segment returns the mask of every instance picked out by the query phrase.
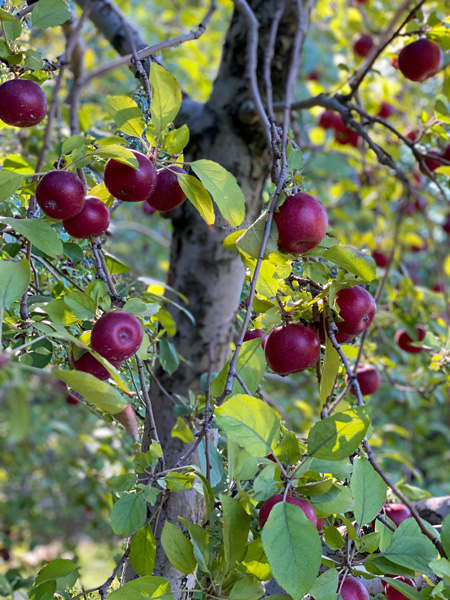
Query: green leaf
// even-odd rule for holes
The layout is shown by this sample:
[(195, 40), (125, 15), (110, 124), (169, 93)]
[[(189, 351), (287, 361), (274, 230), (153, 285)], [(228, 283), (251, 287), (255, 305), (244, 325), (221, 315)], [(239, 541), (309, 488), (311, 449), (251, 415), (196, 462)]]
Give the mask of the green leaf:
[(172, 429), (171, 433), (171, 437), (176, 437), (180, 439), (186, 443), (193, 443), (195, 440), (194, 434), (185, 421), (182, 417), (178, 417), (175, 425)]
[(167, 600), (173, 600), (173, 596), (171, 593), (171, 586), (166, 580), (160, 577), (144, 576), (125, 584), (117, 589), (108, 594), (108, 600), (138, 600), (150, 598), (155, 598)]
[(108, 113), (113, 119), (118, 129), (129, 136), (141, 137), (145, 128), (145, 121), (141, 112), (137, 104), (132, 99), (127, 96), (108, 96), (106, 100), (105, 108)]
[(254, 492), (253, 497), (254, 500), (261, 501), (265, 500), (277, 493), (278, 489), (276, 485), (277, 482), (275, 478), (275, 470), (280, 467), (273, 463), (263, 468), (254, 481), (253, 488)]
[(170, 472), (165, 476), (164, 480), (169, 490), (175, 493), (183, 493), (187, 491), (191, 490), (195, 480), (195, 475), (192, 473), (188, 473)]
[(340, 366), (340, 358), (330, 339), (326, 335), (326, 349), (325, 356), (320, 383), (320, 404), (323, 405), (331, 395), (334, 389)]
[[(255, 393), (264, 376), (266, 369), (266, 364), (265, 355), (261, 345), (261, 338), (257, 339), (251, 340), (243, 343), (236, 366), (236, 371), (241, 377), (251, 393)], [(211, 392), (213, 396), (220, 396), (224, 390), (229, 371), (229, 360), (211, 385)], [(236, 377), (233, 382), (232, 394), (236, 394), (243, 393), (244, 391)]]
[(261, 538), (258, 538), (248, 545), (246, 554), (240, 565), (247, 574), (253, 575), (261, 581), (266, 581), (272, 578), (272, 575), (268, 561), (263, 548)]
[(80, 320), (70, 310), (65, 303), (63, 299), (58, 299), (50, 302), (45, 306), (45, 310), (53, 324), (60, 326), (64, 326), (73, 324), (78, 322)]
[(335, 483), (327, 492), (319, 496), (311, 497), (311, 501), (317, 509), (327, 514), (336, 514), (334, 513), (343, 514), (352, 509), (353, 504), (351, 491), (348, 487)]
[(263, 596), (264, 592), (264, 588), (260, 581), (256, 577), (248, 576), (249, 577), (244, 577), (235, 582), (228, 596), (229, 600), (257, 600)]
[(71, 13), (66, 4), (63, 0), (39, 0), (39, 1), (34, 8), (32, 14), (32, 24), (34, 28), (42, 28), (55, 27), (64, 23), (71, 18)]
[(166, 135), (162, 143), (162, 148), (167, 154), (172, 155), (176, 155), (180, 154), (189, 142), (189, 129), (185, 123), (182, 127), (173, 130)]
[(64, 140), (61, 146), (61, 155), (68, 155), (77, 149), (82, 148), (87, 145), (87, 139), (80, 135), (72, 135)]
[[(389, 585), (399, 591), (403, 594), (397, 595), (397, 598), (401, 598), (401, 600), (404, 598), (412, 600), (423, 600), (425, 597), (414, 588), (406, 583), (400, 580), (395, 579), (391, 577), (380, 577), (385, 583), (389, 583)], [(403, 595), (403, 598), (400, 597)]]
[(441, 542), (444, 549), (448, 557), (449, 555), (450, 557), (450, 515), (447, 515), (442, 523), (441, 536)]
[(63, 254), (63, 248), (62, 243), (56, 233), (48, 223), (38, 219), (19, 219), (0, 217), (0, 221), (9, 225), (17, 232), (22, 235), (27, 239), (35, 246), (44, 253), (49, 256), (55, 258)]
[(216, 410), (215, 414), (217, 423), (225, 432), (229, 438), (247, 450), (252, 456), (263, 457), (270, 453), (275, 446), (280, 434), (280, 419), (273, 410), (263, 401), (247, 395), (235, 395)]
[(160, 354), (159, 357), (162, 368), (171, 375), (176, 371), (180, 363), (180, 360), (177, 352), (175, 346), (171, 343), (165, 338), (161, 338), (159, 345), (159, 350)]
[(241, 480), (246, 481), (253, 478), (258, 470), (258, 465), (256, 457), (251, 456), (246, 450), (240, 449), (238, 444), (229, 439), (228, 442), (228, 454), (227, 452), (229, 478), (236, 481)]
[(405, 520), (401, 523), (393, 534), (390, 544), (383, 554), (383, 556), (394, 563), (415, 571), (427, 574), (431, 574), (433, 570), (429, 567), (429, 563), (437, 558), (438, 553), (432, 542), (421, 532), (419, 527), (413, 517)]
[(205, 188), (201, 181), (190, 175), (181, 173), (177, 173), (177, 180), (181, 188), (189, 200), (194, 206), (208, 225), (212, 225), (215, 221), (215, 214), (210, 194)]
[(204, 498), (205, 506), (203, 514), (202, 525), (205, 525), (208, 521), (215, 507), (215, 498), (213, 490), (210, 483), (206, 477), (197, 469), (193, 469), (197, 477), (202, 481), (203, 487), (203, 494)]
[(56, 591), (56, 580), (50, 580), (43, 583), (36, 587), (33, 587), (30, 591), (30, 600), (52, 600)]
[(110, 274), (120, 274), (125, 273), (131, 271), (131, 269), (129, 266), (122, 262), (111, 254), (107, 252), (104, 252), (105, 260)]
[(197, 564), (194, 554), (193, 545), (175, 525), (166, 520), (163, 529), (161, 537), (161, 543), (169, 561), (175, 568), (183, 573), (189, 574), (194, 572)]
[(296, 600), (300, 600), (309, 592), (315, 581), (320, 567), (322, 549), (319, 534), (314, 524), (308, 519), (300, 507), (284, 502), (280, 502), (273, 507), (265, 524), (261, 534), (263, 546), (273, 575), (279, 585)]
[(151, 117), (151, 123), (156, 129), (157, 133), (162, 132), (174, 120), (180, 109), (182, 96), (180, 88), (176, 80), (166, 69), (152, 61), (150, 72), (150, 81), (152, 92)]
[(4, 260), (0, 259), (0, 307), (9, 307), (11, 303), (21, 298), (26, 291), (30, 282), (31, 274), (30, 265), (27, 259), (16, 261)]
[(66, 382), (72, 388), (100, 410), (107, 412), (113, 415), (122, 411), (128, 404), (127, 400), (123, 398), (119, 391), (105, 381), (102, 381), (90, 374), (79, 371), (71, 371), (59, 369), (54, 372), (56, 376)]
[[(267, 220), (267, 210), (237, 239), (236, 244), (238, 250), (251, 258), (256, 259), (259, 257), (263, 236)], [(277, 252), (278, 248), (277, 246), (278, 234), (275, 222), (273, 221), (267, 245), (264, 254), (264, 258), (268, 258), (271, 253)]]
[(247, 540), (251, 519), (237, 499), (222, 494), (219, 496), (222, 507), (223, 517), (223, 545), (227, 572), (235, 568), (237, 562), (243, 559), (246, 551)]
[(306, 447), (296, 436), (293, 432), (288, 430), (284, 434), (282, 439), (276, 448), (274, 454), (282, 463), (292, 465), (300, 461), (304, 452), (306, 451)]
[(130, 298), (123, 307), (123, 311), (129, 312), (137, 316), (153, 316), (158, 312), (161, 307), (161, 305), (155, 302), (148, 303), (144, 302), (138, 298)]
[(144, 524), (147, 517), (147, 511), (146, 502), (140, 494), (136, 493), (132, 493), (124, 496), (117, 500), (112, 508), (110, 516), (112, 529), (118, 536), (127, 537), (132, 531), (139, 530)]
[(354, 499), (354, 516), (359, 526), (362, 526), (372, 521), (379, 512), (386, 501), (387, 486), (379, 475), (373, 468), (367, 459), (364, 458), (354, 459), (354, 468), (350, 484)]
[(336, 600), (339, 577), (336, 569), (330, 569), (321, 574), (316, 580), (310, 591), (310, 596), (316, 600)]
[(95, 302), (84, 292), (73, 290), (66, 294), (63, 299), (65, 303), (74, 315), (78, 318), (84, 320), (88, 320), (96, 317), (96, 313), (97, 307)]
[(118, 492), (129, 491), (133, 489), (136, 485), (136, 476), (133, 472), (111, 477), (106, 482), (109, 488), (114, 492)]
[(63, 252), (66, 257), (75, 265), (83, 260), (83, 251), (78, 244), (71, 242), (63, 243)]
[(130, 149), (129, 149), (117, 144), (113, 144), (104, 146), (97, 149), (88, 156), (93, 156), (93, 155), (105, 158), (112, 158), (119, 162), (123, 163), (135, 169), (139, 169), (139, 164), (135, 156)]
[(130, 553), (129, 558), (130, 564), (134, 571), (140, 575), (152, 575), (155, 563), (156, 547), (156, 542), (151, 527), (148, 525), (144, 525), (133, 537), (130, 544)]
[(206, 573), (209, 573), (210, 551), (210, 538), (208, 532), (202, 527), (196, 524), (191, 523), (179, 515), (178, 520), (184, 525), (188, 531), (193, 545), (194, 556), (199, 565), (200, 569)]
[(309, 456), (313, 456), (330, 460), (340, 460), (350, 456), (360, 445), (366, 433), (370, 423), (370, 413), (368, 407), (360, 406), (328, 417), (316, 423), (309, 433), (308, 440), (308, 450)]
[(34, 585), (38, 585), (43, 583), (49, 581), (66, 577), (73, 572), (77, 570), (77, 566), (69, 560), (63, 559), (57, 559), (50, 562), (43, 567), (38, 574), (34, 582)]
[(369, 282), (375, 278), (376, 274), (376, 268), (374, 259), (369, 255), (361, 251), (349, 246), (339, 244), (328, 249), (322, 254), (322, 258), (332, 262), (352, 273), (362, 278), (364, 281)]
[(0, 169), (0, 201), (6, 200), (20, 187), (23, 176), (24, 175), (11, 171)]
[(238, 226), (243, 220), (245, 216), (245, 198), (237, 182), (235, 177), (220, 165), (210, 160), (202, 159), (191, 163), (191, 167), (194, 172), (202, 182), (204, 186), (212, 196), (225, 220), (232, 226)]
[(15, 19), (14, 15), (11, 14), (5, 10), (1, 8), (0, 9), (0, 20), (4, 22), (9, 21), (14, 21)]
[(25, 59), (24, 62), (24, 66), (34, 71), (42, 69), (44, 62), (41, 53), (34, 49), (28, 48), (24, 54)]
[(332, 526), (327, 526), (323, 531), (323, 533), (326, 544), (330, 549), (335, 550), (342, 548), (344, 545), (344, 540), (341, 533), (336, 527)]

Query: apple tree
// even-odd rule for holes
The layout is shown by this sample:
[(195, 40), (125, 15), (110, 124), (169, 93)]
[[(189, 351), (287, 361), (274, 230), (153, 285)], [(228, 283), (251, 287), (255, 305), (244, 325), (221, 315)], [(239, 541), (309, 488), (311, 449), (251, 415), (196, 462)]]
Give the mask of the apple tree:
[[(450, 596), (449, 406), (450, 146), (449, 15), (445, 0), (316, 0), (255, 0), (125, 3), (120, 8), (109, 0), (38, 0), (27, 5), (11, 0), (0, 8), (1, 118), (0, 225), (1, 394), (3, 535), (1, 589), (6, 594), (24, 593), (33, 598), (146, 598), (344, 600), (446, 598)], [(115, 567), (99, 584), (85, 590), (72, 540), (93, 521), (92, 534), (115, 544)], [(55, 556), (30, 575), (17, 568), (17, 546), (64, 538)]]

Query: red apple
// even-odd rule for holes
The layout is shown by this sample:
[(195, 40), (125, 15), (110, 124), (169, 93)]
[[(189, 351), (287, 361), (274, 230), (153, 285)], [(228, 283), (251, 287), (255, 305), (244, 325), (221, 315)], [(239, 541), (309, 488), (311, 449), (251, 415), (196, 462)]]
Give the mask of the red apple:
[(336, 303), (340, 310), (339, 315), (343, 320), (337, 323), (339, 331), (354, 336), (358, 335), (367, 329), (372, 322), (376, 312), (376, 304), (374, 299), (368, 291), (358, 285), (353, 287), (340, 290), (336, 295)]
[(91, 196), (86, 196), (84, 206), (80, 212), (72, 218), (63, 220), (63, 226), (66, 232), (74, 238), (81, 239), (92, 237), (98, 237), (106, 232), (110, 223), (110, 213), (105, 203), (97, 197)]
[(358, 147), (359, 141), (359, 135), (355, 132), (348, 128), (345, 124), (341, 115), (340, 114), (336, 116), (334, 123), (335, 135), (335, 139), (339, 144), (344, 145), (349, 144), (355, 147)]
[(317, 518), (317, 526), (316, 524), (317, 529), (319, 532), (322, 531), (325, 524), (326, 519), (322, 517), (321, 518)]
[(384, 119), (385, 119), (392, 115), (396, 112), (394, 106), (387, 102), (383, 101), (381, 104), (380, 109), (378, 113), (378, 116)]
[(328, 221), (327, 212), (323, 205), (316, 198), (309, 194), (301, 192), (287, 197), (279, 209), (274, 215), (274, 219), (278, 229), (278, 246), (281, 251), (298, 255), (306, 252), (316, 247), (323, 239), (326, 233), (328, 225)]
[(401, 522), (408, 518), (412, 517), (410, 510), (406, 505), (399, 503), (393, 503), (391, 504), (385, 504), (382, 511), (385, 515), (391, 519), (398, 528)]
[[(273, 507), (277, 504), (283, 501), (283, 494), (277, 494), (262, 503), (259, 513), (259, 522), (261, 529), (266, 522)], [(293, 504), (300, 507), (303, 511), (308, 519), (317, 527), (317, 519), (314, 508), (308, 501), (288, 496), (286, 498), (286, 503)]]
[(340, 115), (332, 110), (327, 109), (321, 114), (318, 125), (324, 129), (334, 129), (336, 124), (340, 119)]
[(139, 166), (137, 170), (132, 167), (113, 159), (109, 159), (105, 165), (104, 176), (104, 182), (107, 189), (114, 197), (123, 201), (132, 202), (137, 202), (147, 200), (154, 191), (156, 186), (157, 174), (154, 164), (146, 156), (139, 152), (131, 150), (138, 162)]
[(320, 79), (320, 75), (317, 71), (313, 71), (308, 75), (308, 79), (312, 81), (319, 81)]
[(74, 174), (70, 172), (61, 170), (46, 173), (37, 186), (36, 193), (36, 200), (42, 211), (47, 215), (55, 219), (68, 219), (78, 214), (82, 209), (85, 203), (85, 189), (80, 179)]
[(169, 211), (183, 203), (186, 199), (186, 195), (181, 188), (178, 182), (176, 173), (186, 173), (182, 168), (176, 165), (170, 165), (166, 168), (162, 168), (157, 171), (157, 179), (156, 186), (151, 196), (146, 199), (147, 203), (156, 210), (163, 211)]
[[(444, 163), (438, 159), (443, 158), (441, 154), (435, 151), (430, 151), (432, 152), (428, 152), (427, 156), (423, 159), (423, 163), (427, 166), (429, 170), (433, 172), (439, 167), (444, 165)], [(427, 172), (422, 163), (418, 166), (420, 170), (424, 175), (429, 176)]]
[(443, 282), (437, 282), (439, 283), (435, 283), (432, 287), (432, 290), (438, 293), (444, 293), (445, 291), (445, 286)]
[(272, 370), (281, 375), (286, 375), (302, 371), (310, 368), (316, 364), (320, 357), (320, 343), (318, 338), (314, 331), (304, 325), (297, 323), (290, 323), (278, 327), (269, 334), (266, 341), (265, 352), (267, 362)]
[(4, 82), (0, 87), (0, 119), (9, 125), (19, 127), (30, 127), (39, 123), (45, 118), (47, 110), (47, 100), (45, 94), (41, 88), (36, 82), (25, 79), (15, 79)]
[(442, 226), (443, 230), (447, 233), (450, 233), (450, 217), (449, 215), (446, 221)]
[[(314, 324), (310, 324), (310, 328), (315, 331), (319, 338), (321, 344), (326, 344), (325, 329), (321, 318), (317, 331)], [(339, 331), (335, 334), (335, 338), (338, 344), (344, 344), (349, 342), (353, 340), (355, 336), (349, 335)], [(327, 320), (325, 319), (327, 327), (327, 333), (329, 330), (329, 326)]]
[[(381, 384), (381, 377), (377, 369), (372, 365), (361, 365), (357, 367), (356, 376), (361, 392), (363, 396), (372, 394), (376, 392), (379, 388)], [(356, 396), (356, 391), (352, 388), (350, 388), (351, 393)], [(348, 375), (347, 377), (347, 383), (349, 380)]]
[(420, 353), (424, 351), (424, 348), (412, 346), (411, 343), (423, 341), (426, 335), (426, 329), (422, 324), (416, 325), (417, 339), (413, 340), (409, 335), (404, 329), (397, 330), (395, 334), (394, 339), (396, 343), (400, 348), (406, 352), (411, 353)]
[[(109, 379), (110, 375), (108, 371), (93, 355), (86, 351), (85, 353), (81, 355), (78, 359), (74, 360), (73, 354), (71, 354), (71, 360), (75, 370), (77, 370), (91, 374), (100, 380), (104, 380)], [(112, 365), (119, 369), (123, 361), (111, 361)]]
[(390, 256), (376, 250), (372, 252), (372, 256), (374, 259), (375, 263), (377, 267), (384, 268), (389, 264), (390, 260)]
[[(385, 586), (384, 592), (387, 600), (408, 600), (408, 598), (401, 592), (395, 589), (391, 584), (383, 582)], [(393, 579), (403, 582), (415, 589), (416, 585), (413, 579), (400, 576), (396, 576), (398, 577), (393, 577)]]
[(156, 213), (156, 210), (152, 207), (146, 202), (144, 202), (142, 206), (143, 208), (143, 212), (148, 215), (151, 216)]
[(418, 140), (420, 135), (420, 131), (418, 130), (412, 130), (406, 134), (406, 136), (410, 141), (414, 143)]
[(367, 0), (356, 0), (357, 3), (361, 4), (365, 4), (369, 1)]
[(244, 335), (243, 342), (258, 338), (262, 338), (262, 340), (261, 345), (264, 350), (266, 343), (266, 335), (262, 330), (258, 329), (254, 329), (250, 330), (247, 330)]
[(356, 40), (353, 46), (354, 51), (358, 56), (363, 57), (367, 56), (372, 49), (374, 45), (373, 38), (369, 35), (363, 34)]
[(143, 330), (139, 321), (133, 314), (123, 311), (118, 310), (104, 314), (94, 325), (91, 334), (91, 347), (99, 354), (110, 361), (122, 361), (128, 359), (136, 353), (140, 346), (143, 340)]
[(443, 62), (443, 53), (441, 47), (434, 41), (426, 38), (422, 38), (408, 45), (402, 49), (398, 57), (399, 69), (406, 78), (412, 81), (418, 82), (422, 82), (436, 74), (441, 69)]
[(366, 588), (361, 581), (351, 575), (347, 575), (343, 583), (339, 582), (338, 590), (343, 600), (370, 600), (369, 594)]

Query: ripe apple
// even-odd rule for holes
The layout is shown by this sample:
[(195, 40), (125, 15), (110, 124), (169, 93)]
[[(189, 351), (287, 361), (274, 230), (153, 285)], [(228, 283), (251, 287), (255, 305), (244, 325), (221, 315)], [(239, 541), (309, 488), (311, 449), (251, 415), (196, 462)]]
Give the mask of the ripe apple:
[(320, 79), (320, 74), (316, 71), (312, 71), (308, 76), (308, 80), (313, 81), (319, 81)]
[(321, 114), (318, 125), (324, 129), (334, 129), (337, 121), (339, 121), (340, 115), (332, 110), (327, 109)]
[(410, 510), (406, 505), (398, 503), (394, 503), (390, 504), (385, 504), (383, 507), (382, 512), (393, 521), (394, 524), (398, 527), (402, 521), (412, 516)]
[(386, 254), (376, 250), (372, 252), (372, 256), (374, 259), (375, 263), (377, 267), (384, 268), (388, 265), (390, 261), (390, 257)]
[(397, 330), (394, 337), (394, 340), (399, 347), (406, 352), (411, 353), (420, 353), (424, 351), (424, 348), (418, 347), (411, 345), (412, 343), (421, 341), (425, 338), (427, 330), (422, 324), (416, 325), (417, 339), (413, 340), (409, 335), (404, 329)]
[[(317, 334), (322, 345), (327, 343), (326, 342), (325, 329), (321, 317), (317, 331), (313, 323), (310, 326)], [(355, 336), (346, 334), (339, 331), (335, 334), (335, 338), (338, 344), (344, 344), (349, 342), (353, 340)], [(327, 331), (329, 331), (329, 327), (328, 323), (326, 319), (324, 319), (326, 323)]]
[(356, 40), (353, 46), (354, 51), (358, 56), (363, 57), (367, 56), (373, 47), (374, 43), (373, 38), (369, 35), (363, 34)]
[(336, 303), (340, 310), (339, 315), (343, 320), (337, 323), (338, 331), (354, 336), (358, 335), (365, 331), (371, 324), (375, 315), (377, 307), (374, 299), (368, 291), (358, 285), (353, 287), (340, 290), (336, 295)]
[(110, 214), (108, 209), (104, 202), (98, 198), (93, 196), (86, 196), (85, 203), (81, 211), (72, 218), (63, 220), (63, 226), (66, 232), (74, 238), (81, 239), (92, 237), (98, 237), (106, 232), (110, 223)]
[(422, 82), (436, 74), (441, 69), (443, 62), (443, 53), (441, 47), (434, 41), (426, 38), (422, 38), (404, 47), (401, 51), (398, 58), (399, 68), (401, 72), (407, 79), (417, 82)]
[(104, 176), (104, 182), (107, 189), (114, 197), (123, 201), (132, 202), (137, 202), (146, 200), (155, 190), (157, 179), (157, 172), (153, 162), (140, 152), (133, 150), (132, 151), (140, 166), (137, 170), (132, 167), (113, 159), (109, 159), (105, 165)]
[(445, 284), (442, 282), (437, 282), (439, 283), (435, 283), (432, 287), (432, 290), (438, 293), (444, 293), (445, 291)]
[(146, 203), (156, 210), (163, 211), (169, 211), (183, 203), (186, 199), (186, 195), (181, 188), (178, 182), (176, 173), (187, 174), (182, 168), (176, 165), (169, 165), (168, 168), (162, 168), (157, 171), (157, 177), (156, 186), (151, 196), (146, 199)]
[(45, 118), (47, 110), (47, 100), (45, 94), (41, 88), (36, 82), (25, 79), (15, 79), (4, 82), (0, 87), (0, 120), (9, 125), (22, 128), (34, 126), (39, 123)]
[[(92, 374), (92, 375), (101, 380), (107, 380), (110, 376), (108, 370), (91, 354), (88, 352), (86, 352), (77, 359), (76, 360), (71, 353), (71, 361), (73, 365), (75, 370), (83, 371), (83, 372)], [(111, 361), (111, 364), (118, 369), (119, 369), (123, 361)]]
[(396, 110), (395, 110), (394, 106), (387, 102), (383, 101), (381, 104), (380, 109), (378, 113), (378, 116), (384, 119), (385, 119), (394, 114), (395, 114)]
[(262, 330), (258, 329), (254, 329), (250, 330), (247, 330), (244, 335), (243, 342), (258, 338), (262, 338), (262, 340), (261, 345), (264, 350), (266, 343), (266, 335)]
[(140, 346), (143, 340), (143, 329), (138, 319), (133, 314), (123, 311), (118, 310), (104, 314), (94, 325), (91, 334), (91, 347), (99, 354), (110, 361), (122, 361), (128, 359), (136, 353)]
[[(387, 600), (408, 600), (408, 598), (401, 592), (395, 589), (391, 584), (383, 582), (385, 586), (384, 592)], [(394, 581), (395, 580), (401, 581), (414, 588), (416, 588), (416, 584), (412, 579), (401, 576), (393, 577)]]
[(412, 130), (406, 134), (406, 136), (410, 141), (414, 143), (418, 140), (420, 135), (420, 131), (416, 130)]
[(146, 202), (144, 202), (142, 206), (143, 208), (143, 212), (148, 215), (151, 216), (156, 213), (156, 210), (152, 207)]
[(37, 187), (36, 192), (36, 200), (42, 211), (47, 215), (55, 219), (68, 219), (78, 214), (82, 209), (85, 203), (85, 189), (80, 179), (74, 174), (70, 172), (61, 170), (57, 170), (48, 173), (42, 178)]
[(367, 0), (356, 0), (357, 3), (361, 4), (365, 4), (369, 1)]
[[(376, 392), (379, 388), (381, 384), (381, 377), (377, 369), (372, 365), (361, 365), (357, 367), (356, 376), (361, 392), (363, 396), (372, 394)], [(356, 391), (352, 388), (350, 388), (351, 393), (356, 396)], [(349, 380), (348, 375), (347, 377), (347, 383)]]
[(338, 590), (343, 599), (344, 600), (370, 600), (369, 594), (366, 587), (361, 583), (361, 581), (354, 577), (347, 574), (343, 583), (339, 583)]
[(279, 209), (274, 215), (274, 219), (278, 229), (278, 248), (282, 251), (298, 255), (306, 252), (317, 246), (323, 239), (326, 233), (328, 225), (328, 221), (327, 212), (321, 202), (312, 195), (302, 192), (287, 197)]
[[(283, 494), (277, 494), (262, 503), (259, 513), (259, 522), (261, 529), (262, 529), (268, 518), (273, 506), (283, 501)], [(308, 519), (317, 527), (317, 518), (313, 507), (307, 500), (286, 496), (286, 503), (293, 504), (300, 507), (303, 511)]]
[[(445, 164), (439, 159), (443, 156), (438, 152), (432, 151), (427, 153), (429, 154), (424, 158), (423, 163), (427, 166), (429, 170), (433, 172), (439, 167)], [(418, 166), (420, 170), (424, 175), (429, 176), (422, 163)]]
[(68, 390), (66, 397), (66, 403), (70, 405), (75, 405), (80, 404), (82, 399), (81, 395), (76, 392), (69, 392)]
[(277, 373), (281, 375), (286, 375), (308, 369), (315, 365), (320, 357), (320, 342), (315, 332), (311, 329), (299, 323), (290, 323), (278, 327), (269, 334), (266, 341), (265, 354), (268, 365)]
[(326, 519), (323, 517), (319, 518), (317, 518), (317, 526), (316, 524), (317, 529), (319, 532), (322, 531), (325, 524)]
[(344, 145), (349, 144), (357, 148), (359, 144), (359, 135), (355, 132), (348, 128), (345, 124), (341, 115), (340, 114), (335, 117), (334, 125), (335, 133), (335, 139), (339, 144)]
[(443, 230), (447, 233), (450, 233), (450, 217), (449, 215), (446, 221), (442, 226)]

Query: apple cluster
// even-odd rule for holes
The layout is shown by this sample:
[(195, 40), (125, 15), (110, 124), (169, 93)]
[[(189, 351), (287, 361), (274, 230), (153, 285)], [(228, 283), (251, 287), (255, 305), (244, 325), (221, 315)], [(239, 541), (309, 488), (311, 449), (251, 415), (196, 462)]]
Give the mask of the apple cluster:
[(348, 144), (358, 148), (360, 137), (358, 134), (347, 127), (341, 115), (331, 110), (325, 110), (321, 115), (319, 121), (319, 126), (326, 130), (331, 129), (335, 131), (335, 139), (339, 144), (344, 145)]

